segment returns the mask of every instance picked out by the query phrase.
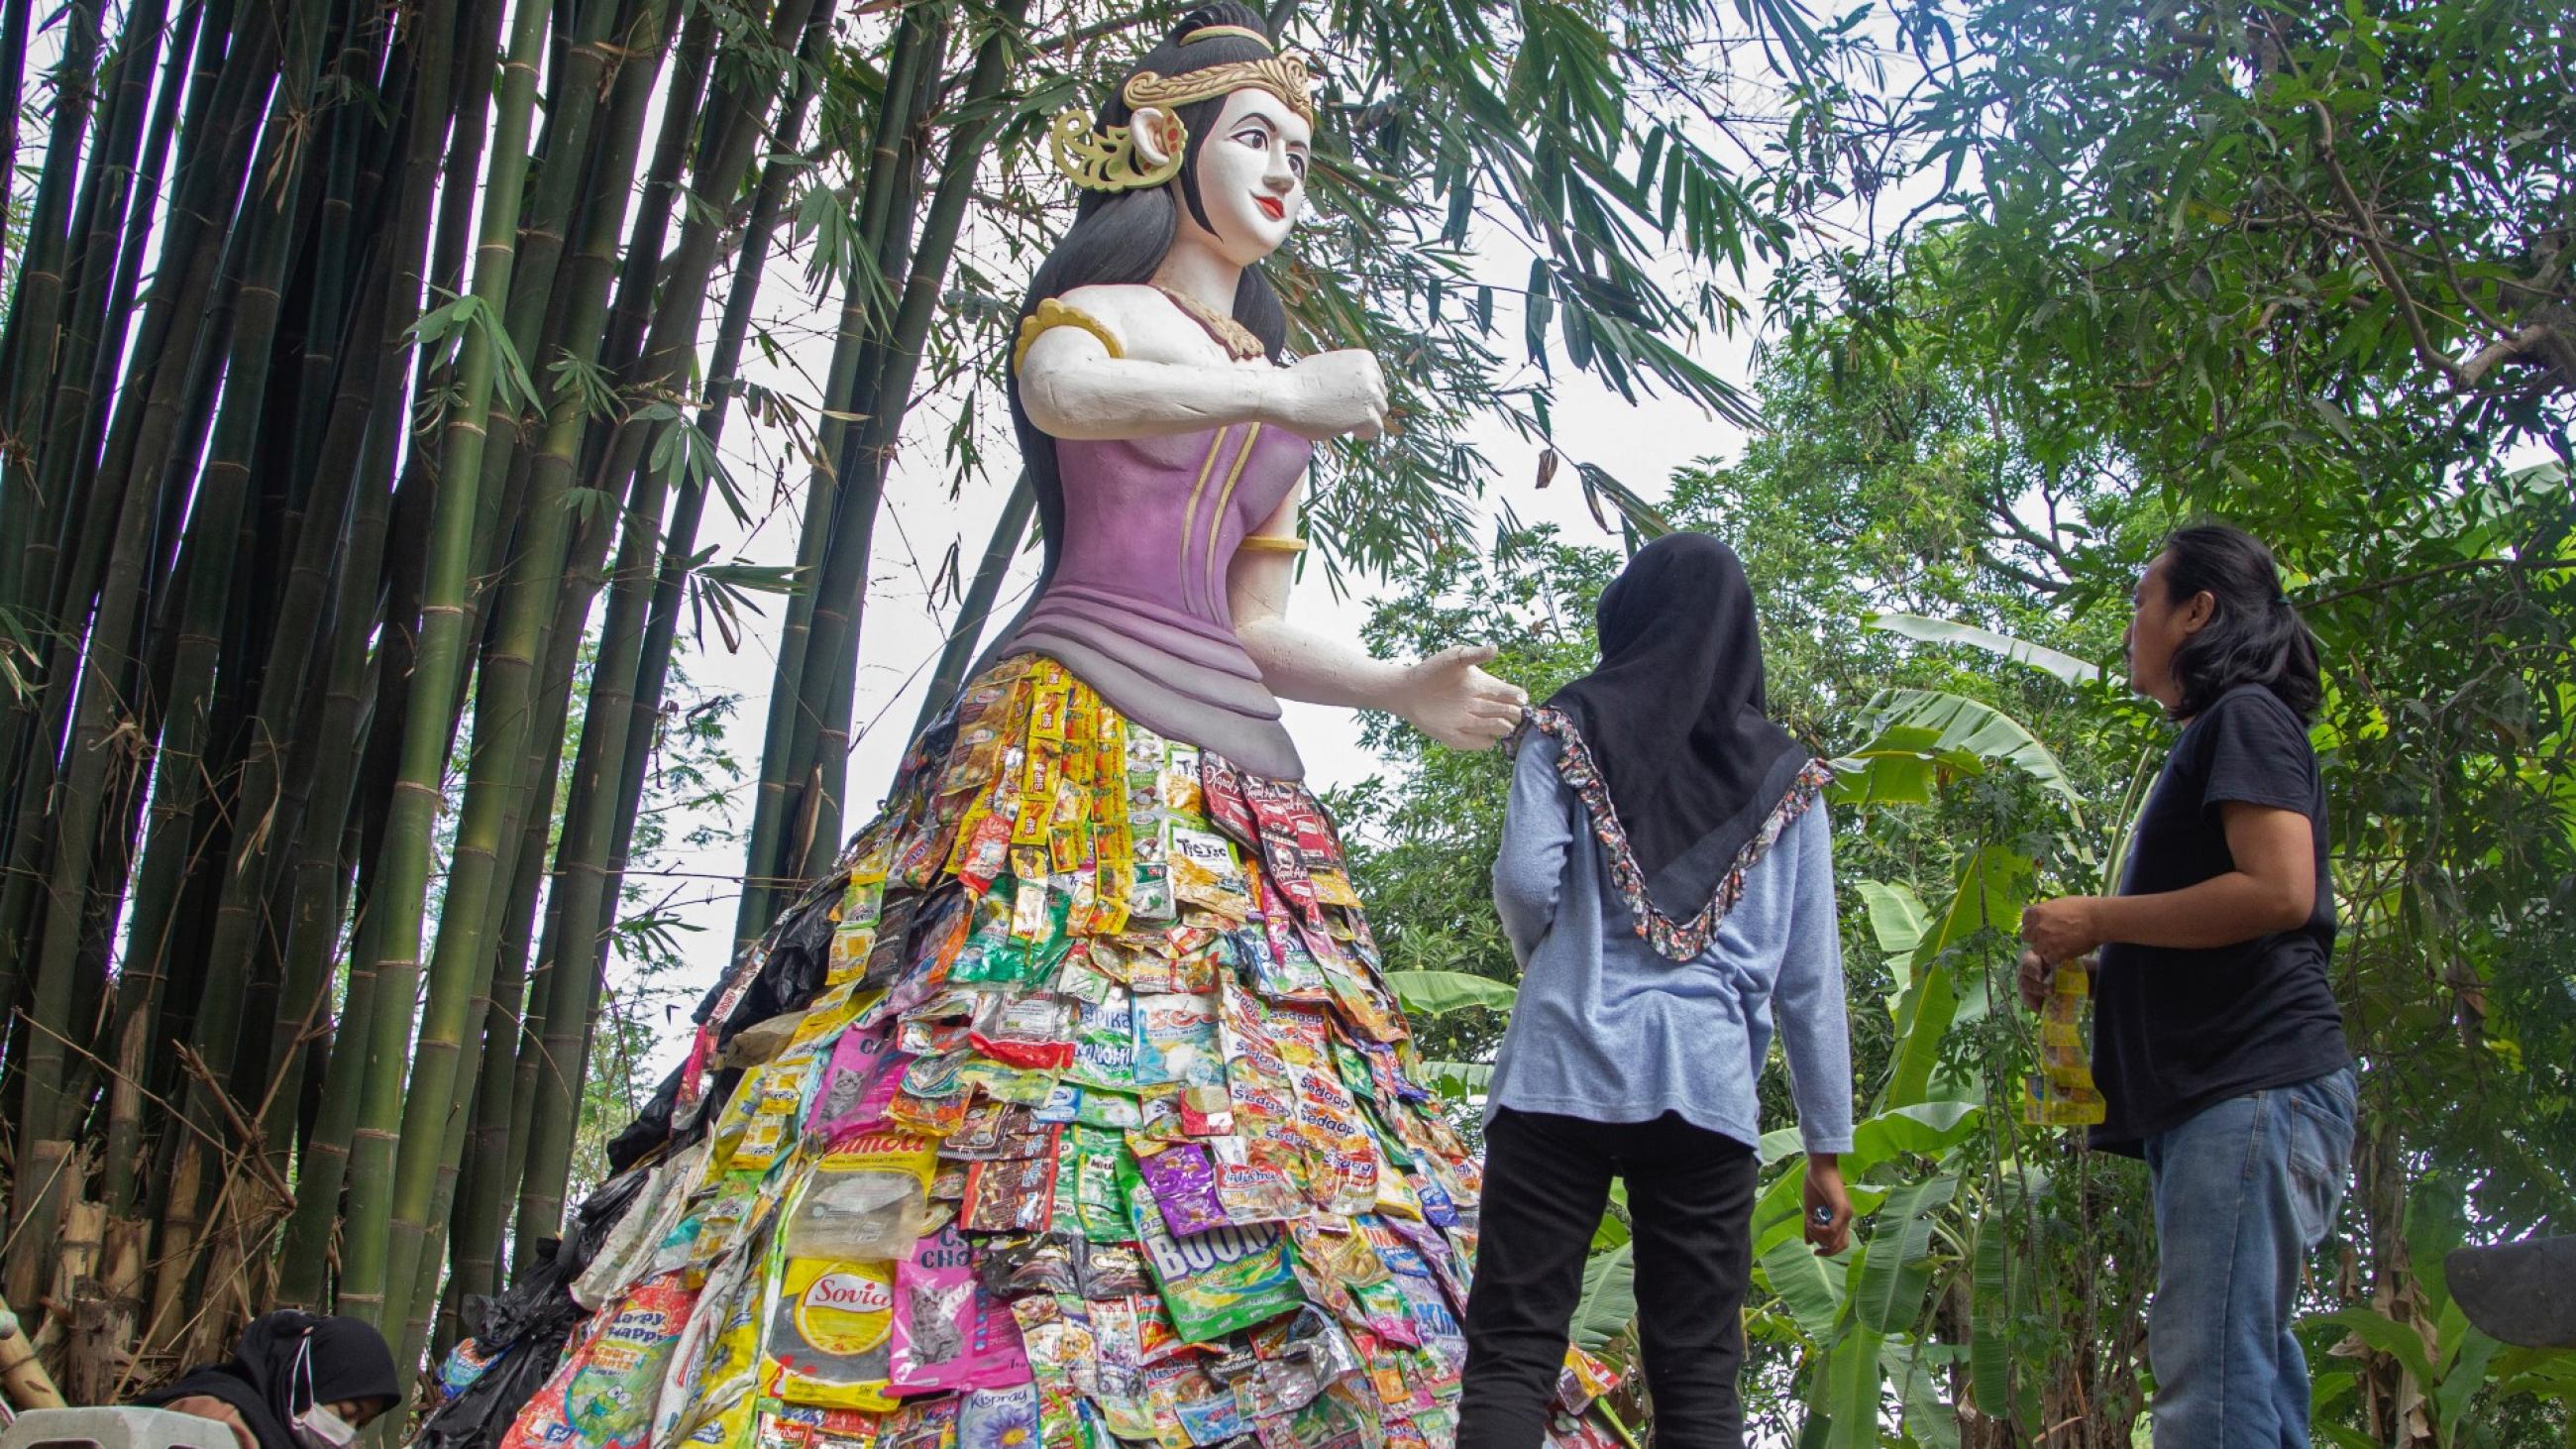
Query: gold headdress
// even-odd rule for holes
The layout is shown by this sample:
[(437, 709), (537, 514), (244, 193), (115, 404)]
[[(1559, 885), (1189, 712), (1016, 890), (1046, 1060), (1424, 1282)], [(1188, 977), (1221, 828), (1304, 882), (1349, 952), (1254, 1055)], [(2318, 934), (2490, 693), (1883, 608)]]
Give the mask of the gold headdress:
[[(1137, 72), (1123, 87), (1122, 96), (1132, 111), (1154, 106), (1168, 113), (1157, 140), (1166, 158), (1160, 165), (1141, 166), (1130, 126), (1100, 126), (1089, 111), (1073, 107), (1057, 114), (1050, 131), (1050, 150), (1057, 167), (1086, 189), (1117, 191), (1161, 185), (1179, 172), (1188, 142), (1187, 130), (1172, 110), (1253, 87), (1277, 97), (1311, 125), (1316, 117), (1309, 91), (1312, 80), (1301, 56), (1273, 54), (1256, 60), (1233, 62), (1166, 76), (1150, 71)], [(1182, 45), (1221, 35), (1260, 40), (1266, 47), (1268, 39), (1245, 26), (1206, 27), (1183, 38)]]

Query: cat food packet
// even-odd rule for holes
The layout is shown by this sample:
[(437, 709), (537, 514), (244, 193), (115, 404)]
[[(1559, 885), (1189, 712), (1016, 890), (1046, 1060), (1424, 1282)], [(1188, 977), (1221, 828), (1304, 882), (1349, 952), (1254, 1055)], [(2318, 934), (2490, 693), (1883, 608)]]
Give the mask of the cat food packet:
[(874, 1029), (850, 1028), (834, 1044), (807, 1121), (807, 1134), (824, 1143), (882, 1124), (911, 1058), (894, 1047), (892, 1032), (882, 1026)]
[(1285, 1234), (1274, 1225), (1227, 1226), (1182, 1239), (1166, 1230), (1158, 1207), (1133, 1167), (1122, 1165), (1122, 1187), (1128, 1197), (1130, 1221), (1176, 1329), (1187, 1342), (1209, 1343), (1292, 1310), (1305, 1300), (1287, 1261)]
[(895, 1405), (886, 1392), (890, 1369), (894, 1263), (792, 1257), (785, 1259), (764, 1343), (763, 1383), (768, 1392), (790, 1404), (883, 1411)]
[(1135, 1168), (1154, 1199), (1165, 1227), (1176, 1237), (1187, 1237), (1226, 1225), (1229, 1221), (1217, 1196), (1213, 1166), (1207, 1149), (1197, 1143), (1177, 1143), (1138, 1157)]
[(925, 1210), (926, 1189), (934, 1170), (935, 1146), (930, 1140), (892, 1128), (862, 1133), (834, 1145), (818, 1159), (783, 1227), (786, 1256), (802, 1260), (893, 1259), (908, 1255)]
[(1015, 1320), (1006, 1303), (983, 1294), (974, 1276), (971, 1245), (953, 1221), (921, 1237), (911, 1258), (897, 1268), (889, 1393), (900, 1395), (1006, 1386), (1028, 1382), (1031, 1375)]

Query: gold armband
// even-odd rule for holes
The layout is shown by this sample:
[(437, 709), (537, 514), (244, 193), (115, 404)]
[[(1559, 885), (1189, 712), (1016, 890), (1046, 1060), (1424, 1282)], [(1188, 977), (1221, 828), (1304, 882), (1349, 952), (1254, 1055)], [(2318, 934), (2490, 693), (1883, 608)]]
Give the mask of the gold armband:
[(1260, 535), (1247, 535), (1239, 545), (1239, 549), (1257, 552), (1288, 554), (1302, 553), (1308, 549), (1308, 543), (1301, 538)]
[(1085, 331), (1099, 340), (1111, 358), (1124, 358), (1123, 347), (1104, 323), (1082, 311), (1053, 298), (1040, 301), (1031, 314), (1022, 321), (1012, 357), (1012, 370), (1016, 373), (1020, 368), (1030, 347), (1041, 334), (1055, 327), (1070, 326)]

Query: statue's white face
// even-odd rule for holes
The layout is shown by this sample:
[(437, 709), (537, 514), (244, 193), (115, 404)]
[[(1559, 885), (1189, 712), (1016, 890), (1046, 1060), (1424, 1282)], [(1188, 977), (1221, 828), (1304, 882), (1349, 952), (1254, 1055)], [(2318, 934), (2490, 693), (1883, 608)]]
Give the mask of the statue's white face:
[(1280, 100), (1265, 90), (1246, 88), (1228, 96), (1211, 135), (1190, 138), (1200, 198), (1213, 229), (1202, 228), (1185, 204), (1180, 209), (1180, 240), (1210, 247), (1238, 266), (1250, 266), (1265, 259), (1288, 239), (1302, 209), (1311, 142), (1311, 126)]

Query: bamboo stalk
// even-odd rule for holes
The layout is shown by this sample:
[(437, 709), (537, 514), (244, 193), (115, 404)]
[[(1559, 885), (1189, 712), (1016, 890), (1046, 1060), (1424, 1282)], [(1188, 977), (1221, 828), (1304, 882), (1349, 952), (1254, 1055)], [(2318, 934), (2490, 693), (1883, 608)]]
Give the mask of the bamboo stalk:
[(53, 373), (65, 279), (72, 248), (68, 228), (82, 152), (88, 141), (104, 6), (76, 7), (69, 12), (62, 56), (52, 76), (56, 99), (49, 127), (48, 150), (28, 222), (28, 240), (4, 332), (0, 332), (0, 392), (9, 433), (21, 439), (40, 435), (44, 390)]
[[(42, 876), (48, 898), (35, 973), (37, 1035), (28, 1041), (22, 1133), (35, 1137), (55, 1135), (70, 1074), (66, 1053), (78, 955), (90, 926), (92, 876), (110, 766), (123, 754), (109, 745), (127, 727), (126, 702), (137, 697), (135, 642), (149, 595), (146, 578), (169, 576), (168, 566), (155, 567), (151, 538), (183, 488), (174, 486), (172, 449), (191, 390), (211, 405), (212, 388), (191, 388), (197, 371), (176, 348), (161, 354), (127, 462), (137, 470), (124, 495), (88, 637), (51, 844), (54, 859)], [(177, 286), (181, 298), (213, 294), (218, 249), (200, 247), (191, 252)], [(232, 304), (227, 287), (195, 318), (179, 314), (188, 331), (227, 325)], [(247, 143), (257, 113), (235, 114), (229, 142), (247, 166)], [(244, 77), (233, 94), (248, 98), (252, 81)], [(253, 46), (245, 61), (261, 59), (260, 47)]]
[[(165, 0), (143, 0), (125, 20), (113, 64), (113, 91), (95, 153), (89, 160), (73, 230), (82, 239), (72, 256), (68, 304), (61, 320), (63, 343), (49, 386), (33, 412), (43, 417), (34, 514), (17, 594), (22, 598), (50, 598), (53, 558), (81, 501), (68, 487), (95, 411), (91, 389), (95, 362), (117, 313), (107, 311), (107, 300), (121, 266), (118, 249), (135, 186), (135, 157), (144, 135), (144, 109), (152, 87), (153, 55), (160, 43)], [(193, 12), (172, 44), (173, 67), (184, 62)], [(157, 193), (145, 191), (142, 210), (149, 211)]]
[[(0, 711), (0, 762), (16, 763), (15, 787), (8, 798), (9, 866), (0, 885), (0, 984), (23, 978), (25, 953), (36, 938), (41, 884), (51, 879), (46, 856), (60, 832), (47, 814), (59, 778), (65, 741), (74, 724), (74, 683), (88, 676), (64, 657), (84, 648), (80, 620), (90, 619), (92, 635), (116, 638), (115, 649), (88, 654), (87, 665), (96, 666), (104, 653), (121, 659), (134, 613), (115, 597), (93, 617), (90, 610), (117, 540), (130, 540), (120, 521), (136, 455), (168, 414), (154, 411), (164, 377), (177, 378), (207, 318), (206, 296), (217, 251), (203, 240), (218, 195), (238, 186), (252, 134), (243, 104), (268, 52), (256, 36), (228, 71), (219, 67), (227, 26), (212, 17), (201, 31), (177, 195), (173, 201), (165, 251), (190, 260), (176, 271), (163, 268), (147, 300), (133, 355), (156, 360), (156, 371), (125, 389), (97, 471), (76, 471), (72, 495), (81, 500), (84, 523), (73, 536), (68, 567), (56, 569), (51, 592), (29, 591), (21, 607), (50, 626), (37, 635), (37, 665), (46, 680), (40, 702)], [(140, 267), (140, 243), (153, 208), (134, 208), (133, 267)], [(133, 271), (120, 261), (122, 295), (130, 295)]]
[[(414, 1022), (410, 1002), (418, 978), (434, 817), (455, 721), (450, 705), (463, 669), (465, 605), (485, 438), (482, 424), (493, 392), (498, 353), (487, 328), (468, 332), (459, 352), (458, 385), (462, 397), (445, 439), (400, 773), (383, 844), (387, 862), (371, 905), (386, 921), (377, 974), (373, 1047), (350, 1169), (346, 1275), (340, 1299), (343, 1311), (387, 1330), (388, 1291), (390, 1280), (395, 1133), (403, 1113), (405, 1048)], [(548, 15), (541, 5), (523, 2), (515, 19), (497, 107), (473, 296), (496, 311), (508, 297), (538, 59)]]
[(865, 472), (853, 490), (844, 479), (844, 496), (855, 504), (851, 515), (835, 519), (835, 557), (817, 582), (816, 631), (806, 662), (806, 687), (820, 686), (821, 724), (814, 753), (818, 800), (806, 811), (812, 822), (803, 856), (791, 866), (800, 880), (821, 872), (839, 847), (859, 637), (865, 600), (866, 566), (873, 518), (896, 441), (987, 140), (1002, 118), (994, 103), (1008, 78), (1010, 37), (1025, 10), (1026, 0), (1002, 0), (993, 10), (992, 29), (980, 44), (930, 206), (923, 219), (919, 247), (906, 277), (881, 377), (874, 388), (852, 461)]
[[(467, 1118), (456, 1084), (476, 1078), (480, 1064), (468, 1062), (468, 1026), (482, 1021), (492, 989), (495, 955), (492, 937), (525, 816), (549, 815), (560, 724), (549, 749), (530, 729), (543, 712), (536, 672), (556, 622), (574, 520), (567, 493), (580, 442), (591, 421), (583, 392), (568, 382), (553, 399), (546, 437), (532, 465), (518, 545), (477, 686), (474, 750), (448, 875), (428, 994), (416, 1040), (393, 1198), (394, 1257), (387, 1281), (388, 1303), (408, 1306), (435, 1288), (437, 1264), (421, 1262), (421, 1236), (446, 1219), (433, 1205), (442, 1173), (450, 1185)], [(565, 353), (586, 364), (603, 328), (622, 210), (604, 200), (623, 197), (631, 184), (650, 72), (639, 66), (621, 108), (625, 131), (606, 136), (590, 186), (603, 201), (589, 209), (564, 326)], [(607, 29), (602, 24), (573, 46), (566, 75), (576, 91), (595, 91)], [(577, 176), (567, 154), (557, 176), (540, 183), (539, 200), (560, 215), (571, 214)], [(577, 636), (579, 616), (567, 621)]]
[[(368, 349), (377, 369), (360, 460), (357, 499), (344, 542), (335, 599), (319, 741), (334, 743), (317, 756), (317, 776), (305, 813), (306, 845), (297, 861), (278, 1026), (272, 1034), (271, 1067), (281, 1085), (266, 1114), (269, 1140), (284, 1142), (282, 1124), (298, 1099), (304, 1054), (293, 1044), (308, 1018), (319, 1012), (340, 938), (344, 846), (360, 765), (356, 753), (337, 743), (357, 739), (374, 701), (369, 650), (384, 567), (397, 450), (409, 423), (404, 406), (407, 371), (394, 363), (404, 348), (403, 331), (422, 297), (435, 189), (443, 157), (452, 29), (442, 22), (409, 26), (404, 45), (421, 90), (405, 142), (407, 157), (395, 221), (386, 243), (393, 278), (377, 343)], [(319, 1307), (327, 1290), (326, 1274), (371, 1038), (376, 950), (363, 938), (351, 955), (345, 1000), (324, 1071), (322, 1106), (298, 1160), (299, 1203), (287, 1229), (276, 1301)]]
[[(804, 688), (821, 577), (830, 564), (841, 493), (850, 476), (849, 445), (868, 385), (879, 355), (883, 313), (875, 286), (898, 268), (897, 258), (909, 241), (909, 208), (897, 206), (894, 193), (918, 169), (906, 142), (921, 118), (921, 96), (937, 88), (924, 74), (935, 66), (941, 31), (925, 8), (907, 10), (898, 28), (871, 134), (874, 153), (864, 187), (857, 246), (875, 261), (878, 277), (848, 276), (825, 392), (827, 416), (817, 435), (820, 463), (812, 472), (799, 545), (800, 590), (789, 599), (773, 678), (733, 947), (736, 957), (760, 938), (785, 892), (786, 859), (803, 855), (801, 842), (789, 843), (796, 803), (806, 798), (818, 720), (815, 699)], [(888, 237), (898, 216), (906, 232), (902, 243)]]
[[(605, 929), (607, 906), (592, 904), (578, 921), (568, 909), (547, 971), (548, 987), (542, 1062), (533, 1063), (531, 1123), (518, 1215), (520, 1264), (538, 1239), (552, 1235), (559, 1226), (586, 1061), (589, 1002), (596, 998), (596, 935)], [(666, 272), (664, 298), (640, 357), (646, 396), (671, 396), (684, 381), (723, 230), (721, 217), (699, 212), (688, 216)], [(741, 190), (760, 138), (761, 120), (775, 91), (730, 84), (720, 87), (705, 127), (711, 143), (698, 168), (699, 191), (729, 198)], [(631, 423), (617, 432), (598, 476), (611, 480), (635, 479), (636, 517), (657, 521), (661, 508), (660, 480), (636, 474), (654, 429)], [(819, 42), (834, 8), (832, 0), (784, 0), (770, 18), (770, 44), (804, 55)], [(583, 893), (600, 887), (603, 878), (589, 872), (566, 882)], [(595, 834), (577, 859), (597, 860)], [(763, 87), (777, 84), (764, 72)]]
[[(15, 162), (19, 140), (27, 40), (32, 0), (0, 0), (0, 105), (6, 108), (0, 115), (0, 196), (12, 195)], [(7, 273), (8, 239), (4, 229), (0, 229), (0, 276)]]

